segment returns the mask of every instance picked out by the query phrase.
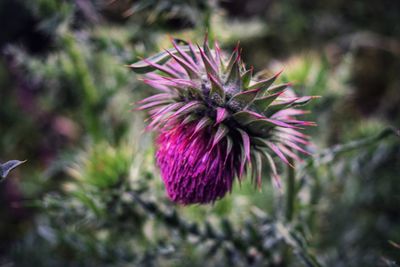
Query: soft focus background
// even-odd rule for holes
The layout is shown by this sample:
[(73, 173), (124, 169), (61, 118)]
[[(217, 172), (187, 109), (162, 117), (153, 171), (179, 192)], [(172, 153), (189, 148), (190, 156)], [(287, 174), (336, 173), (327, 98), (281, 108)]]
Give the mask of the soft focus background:
[[(0, 0), (0, 163), (12, 159), (29, 160), (0, 183), (0, 266), (285, 266), (398, 266), (400, 258), (400, 141), (394, 130), (400, 126), (400, 0), (323, 0), (319, 1), (267, 0), (223, 0), (219, 1), (185, 0)], [(230, 195), (213, 205), (184, 207), (175, 206), (166, 198), (159, 174), (154, 165), (153, 135), (144, 132), (146, 113), (130, 112), (131, 104), (152, 92), (125, 65), (169, 47), (169, 36), (201, 43), (207, 29), (211, 37), (219, 40), (223, 49), (230, 51), (240, 40), (244, 61), (269, 75), (284, 67), (283, 80), (295, 81), (294, 88), (299, 95), (322, 95), (306, 107), (313, 112), (307, 117), (319, 124), (309, 131), (314, 143), (315, 156), (296, 168), (298, 182), (295, 218), (289, 224), (283, 221), (284, 195), (274, 189), (266, 175), (260, 192), (247, 181), (237, 186)]]

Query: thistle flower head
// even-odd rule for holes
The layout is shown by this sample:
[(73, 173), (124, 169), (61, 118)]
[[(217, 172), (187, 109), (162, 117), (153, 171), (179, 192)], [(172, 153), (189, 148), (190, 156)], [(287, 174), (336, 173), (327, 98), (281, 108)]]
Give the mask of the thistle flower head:
[(270, 175), (279, 187), (279, 177), (274, 159), (275, 155), (286, 164), (290, 164), (288, 158), (299, 159), (295, 151), (309, 154), (301, 145), (308, 145), (307, 136), (300, 132), (302, 126), (314, 125), (314, 123), (295, 118), (305, 112), (296, 108), (310, 101), (312, 97), (296, 97), (288, 88), (290, 84), (272, 85), (280, 72), (267, 79), (255, 81), (252, 76), (253, 68), (247, 69), (241, 59), (238, 46), (227, 59), (222, 54), (216, 42), (211, 50), (206, 37), (203, 47), (191, 45), (179, 46), (172, 40), (173, 48), (129, 66), (138, 73), (147, 73), (144, 82), (161, 92), (140, 101), (139, 109), (149, 110), (151, 118), (149, 128), (158, 131), (156, 159), (169, 197), (174, 201), (182, 204), (209, 203), (221, 198), (231, 190), (234, 178), (242, 179), (245, 173), (251, 170), (251, 177), (256, 184), (260, 185), (263, 161), (269, 165)]

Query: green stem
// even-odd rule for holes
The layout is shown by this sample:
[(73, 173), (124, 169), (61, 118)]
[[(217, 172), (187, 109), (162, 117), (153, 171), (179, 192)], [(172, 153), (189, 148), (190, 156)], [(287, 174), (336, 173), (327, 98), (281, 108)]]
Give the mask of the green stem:
[(289, 163), (293, 166), (288, 166), (287, 173), (286, 194), (286, 212), (285, 217), (287, 222), (289, 223), (292, 221), (295, 210), (295, 198), (296, 192), (295, 175), (294, 160), (290, 158)]
[[(286, 192), (285, 215), (285, 217), (287, 224), (290, 224), (293, 219), (295, 211), (296, 188), (294, 161), (292, 158), (288, 159), (290, 165), (287, 166), (287, 171)], [(284, 266), (289, 266), (290, 262), (290, 253), (288, 245), (283, 247), (282, 256), (282, 260), (281, 265)]]

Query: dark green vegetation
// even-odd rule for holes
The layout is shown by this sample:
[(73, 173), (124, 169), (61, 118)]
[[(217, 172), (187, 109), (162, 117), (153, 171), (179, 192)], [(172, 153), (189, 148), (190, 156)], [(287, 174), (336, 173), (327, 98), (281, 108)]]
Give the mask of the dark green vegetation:
[[(16, 159), (28, 159), (26, 163), (13, 170), (0, 185), (0, 266), (285, 266), (398, 266), (400, 259), (400, 142), (397, 130), (400, 126), (400, 2), (391, 0), (321, 1), (236, 1), (164, 0), (67, 1), (55, 0), (2, 0), (0, 8), (0, 162)], [(167, 200), (154, 161), (152, 136), (143, 133), (145, 113), (129, 111), (132, 103), (149, 95), (149, 91), (125, 65), (169, 47), (169, 36), (201, 42), (206, 28), (229, 52), (240, 39), (245, 62), (254, 66), (256, 71), (267, 69), (261, 76), (267, 76), (284, 67), (282, 82), (293, 81), (295, 91), (300, 95), (322, 95), (307, 106), (312, 112), (306, 118), (319, 124), (308, 132), (314, 142), (315, 156), (297, 164), (294, 172), (280, 165), (284, 192), (275, 191), (266, 171), (261, 192), (254, 189), (248, 179), (236, 186), (231, 195), (211, 206), (178, 207)]]

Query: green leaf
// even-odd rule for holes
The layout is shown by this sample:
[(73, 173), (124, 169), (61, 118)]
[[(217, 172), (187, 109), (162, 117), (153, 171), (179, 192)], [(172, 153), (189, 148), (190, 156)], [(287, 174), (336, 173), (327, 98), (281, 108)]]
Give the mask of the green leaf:
[(318, 98), (321, 96), (303, 96), (305, 97), (300, 97), (299, 99), (295, 101), (291, 104), (290, 103), (290, 107), (292, 107), (301, 106), (309, 103), (312, 99)]
[(262, 112), (264, 112), (271, 104), (274, 101), (283, 93), (281, 92), (280, 92), (273, 94), (269, 95), (259, 98), (255, 99), (254, 101), (254, 105)]
[(261, 147), (268, 147), (268, 143), (267, 142), (264, 138), (256, 137), (251, 137), (251, 143), (254, 145)]
[(215, 62), (209, 46), (208, 37), (208, 35), (206, 34), (204, 39), (203, 48), (204, 52), (207, 57), (211, 62), (212, 63), (215, 65), (217, 65), (217, 63)]
[(238, 93), (231, 98), (228, 103), (228, 105), (232, 105), (234, 106), (239, 104), (241, 108), (244, 108), (248, 106), (253, 102), (257, 95), (259, 91), (258, 89), (254, 89), (254, 90), (245, 91)]
[(240, 68), (239, 64), (240, 64), (239, 58), (237, 58), (236, 62), (235, 60), (232, 66), (229, 70), (225, 84), (235, 88), (235, 91), (239, 92), (242, 91), (242, 85), (240, 73)]
[[(162, 65), (163, 64), (168, 61), (171, 57), (170, 53), (174, 55), (178, 54), (178, 51), (174, 48), (172, 48), (165, 51), (161, 52), (157, 54), (129, 65), (127, 66), (132, 69), (135, 73), (142, 74), (148, 73), (156, 70), (156, 68), (152, 66), (147, 62), (149, 62)], [(190, 50), (189, 46), (182, 46), (180, 47), (182, 51), (189, 52)]]
[(281, 92), (288, 87), (292, 86), (292, 83), (283, 83), (285, 84), (280, 84), (273, 86), (269, 87), (267, 91), (271, 94)]
[(239, 55), (239, 45), (238, 43), (234, 50), (228, 62), (228, 64), (225, 71), (230, 72), (234, 64), (238, 59)]
[(251, 67), (251, 68), (242, 74), (241, 78), (243, 87), (246, 88), (249, 86), (253, 72), (253, 67)]
[(287, 100), (289, 101), (285, 101), (278, 103), (269, 105), (265, 111), (264, 110), (264, 114), (268, 117), (272, 116), (274, 114), (279, 111), (287, 108), (291, 106), (295, 101), (296, 100)]
[(215, 77), (218, 77), (218, 72), (215, 65), (214, 64), (211, 60), (213, 59), (209, 58), (208, 58), (204, 51), (198, 46), (199, 51), (207, 73), (210, 74), (211, 74)]
[(264, 118), (263, 116), (257, 113), (250, 111), (240, 111), (234, 114), (233, 113), (233, 118), (234, 118), (236, 122), (243, 126), (245, 126), (253, 121), (258, 120)]
[(0, 164), (0, 174), (2, 178), (6, 178), (10, 171), (22, 164), (26, 162), (27, 161), (11, 160), (3, 164)]
[(257, 113), (250, 111), (242, 111), (235, 113), (233, 116), (234, 120), (240, 124), (240, 125), (245, 126), (252, 122), (253, 121), (264, 118), (263, 117), (263, 116)]
[(276, 126), (272, 123), (264, 119), (261, 119), (253, 121), (246, 126), (251, 132), (258, 135), (263, 137), (268, 135), (270, 130), (271, 129), (275, 127)]
[(279, 76), (282, 72), (283, 71), (280, 71), (273, 76), (267, 79), (259, 81), (255, 83), (246, 89), (249, 90), (256, 89), (260, 89), (260, 94), (261, 94), (267, 90)]
[[(211, 83), (211, 88), (210, 93), (209, 95), (211, 99), (216, 100), (218, 100), (215, 102), (220, 102), (221, 104), (225, 102), (225, 93), (223, 87), (219, 82), (212, 74), (208, 74), (209, 79)], [(216, 99), (216, 95), (221, 99)]]

